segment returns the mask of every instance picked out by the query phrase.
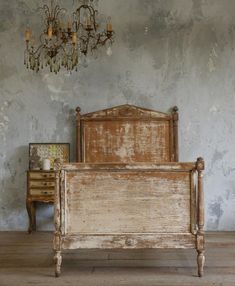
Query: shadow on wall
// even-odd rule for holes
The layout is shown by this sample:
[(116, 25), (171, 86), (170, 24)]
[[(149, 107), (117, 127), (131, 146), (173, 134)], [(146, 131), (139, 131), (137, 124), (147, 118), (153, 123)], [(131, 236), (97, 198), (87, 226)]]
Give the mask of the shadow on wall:
[[(27, 215), (25, 206), (26, 190), (26, 171), (28, 167), (28, 146), (21, 146), (14, 149), (13, 154), (6, 154), (6, 158), (10, 158), (7, 161), (3, 162), (3, 166), (2, 175), (0, 178), (1, 194), (1, 206), (0, 215), (2, 219), (0, 225), (2, 229), (11, 229), (22, 230), (22, 225), (25, 225), (26, 230), (25, 220)], [(21, 228), (18, 227), (21, 226)]]

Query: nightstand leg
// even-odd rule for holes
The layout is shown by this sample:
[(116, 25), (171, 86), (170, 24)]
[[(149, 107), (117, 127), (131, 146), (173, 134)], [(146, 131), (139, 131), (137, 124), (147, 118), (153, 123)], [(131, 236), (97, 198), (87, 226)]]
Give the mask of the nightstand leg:
[(26, 208), (28, 213), (29, 221), (28, 233), (31, 233), (33, 229), (32, 213), (31, 210), (32, 212), (32, 201), (27, 199), (26, 202)]
[(32, 222), (32, 230), (35, 231), (36, 231), (36, 202), (33, 201), (31, 205)]

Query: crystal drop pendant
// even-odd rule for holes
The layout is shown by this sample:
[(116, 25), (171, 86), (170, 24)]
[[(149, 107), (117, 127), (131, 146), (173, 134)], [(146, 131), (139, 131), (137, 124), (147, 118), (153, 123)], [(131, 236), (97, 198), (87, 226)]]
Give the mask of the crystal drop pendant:
[(112, 56), (113, 53), (112, 50), (111, 46), (108, 47), (106, 52), (108, 56)]

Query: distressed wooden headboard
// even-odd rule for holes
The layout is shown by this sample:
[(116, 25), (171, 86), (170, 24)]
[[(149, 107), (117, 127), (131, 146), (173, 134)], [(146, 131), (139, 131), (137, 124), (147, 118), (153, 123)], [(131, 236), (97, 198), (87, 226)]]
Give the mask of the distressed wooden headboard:
[(77, 112), (77, 162), (93, 163), (106, 162), (118, 162), (122, 163), (141, 162), (178, 162), (178, 108), (175, 106), (170, 114), (164, 113), (127, 104), (103, 110), (81, 115), (79, 106), (76, 110)]

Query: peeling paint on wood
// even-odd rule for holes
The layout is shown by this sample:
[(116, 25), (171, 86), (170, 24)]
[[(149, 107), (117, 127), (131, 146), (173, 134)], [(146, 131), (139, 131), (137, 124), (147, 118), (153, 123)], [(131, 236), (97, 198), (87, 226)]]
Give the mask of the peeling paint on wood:
[(165, 162), (178, 161), (178, 127), (177, 123), (178, 119), (177, 108), (173, 108), (172, 114), (167, 114), (130, 105), (124, 105), (83, 115), (80, 115), (80, 108), (77, 108), (77, 160), (88, 163), (107, 162)]
[(79, 233), (124, 233), (128, 232), (141, 233), (165, 232), (186, 233), (190, 232), (190, 179), (189, 172), (162, 172), (154, 171), (150, 172), (142, 171), (129, 172), (124, 170), (120, 171), (110, 169), (106, 171), (95, 171), (95, 170), (79, 172), (66, 172), (67, 187), (68, 191), (66, 195), (66, 222), (67, 228), (64, 234)]
[(203, 230), (204, 220), (202, 173), (205, 164), (200, 157), (196, 163), (174, 163), (150, 164), (146, 163), (138, 164), (89, 164), (81, 163), (64, 165), (57, 180), (55, 223), (56, 227), (54, 245), (56, 252), (55, 258), (56, 262), (56, 276), (60, 275), (61, 255), (61, 249), (88, 248), (196, 248), (198, 252), (198, 272), (201, 277), (203, 273), (204, 257), (204, 234)]

